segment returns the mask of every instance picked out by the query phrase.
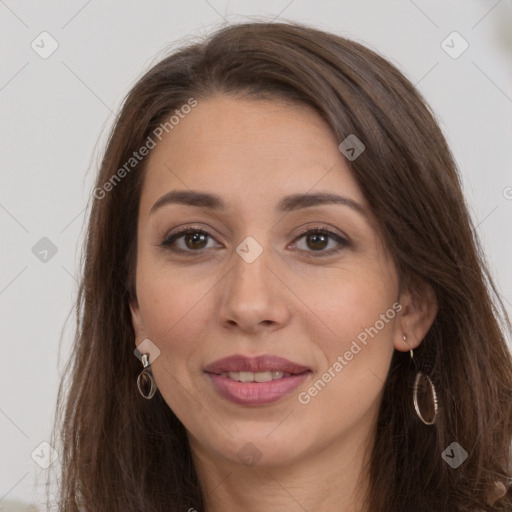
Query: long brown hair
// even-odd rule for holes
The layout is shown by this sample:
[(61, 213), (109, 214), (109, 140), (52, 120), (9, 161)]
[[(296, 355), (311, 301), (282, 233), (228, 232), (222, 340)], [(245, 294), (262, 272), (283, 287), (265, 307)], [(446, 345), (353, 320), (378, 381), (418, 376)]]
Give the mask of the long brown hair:
[[(64, 512), (80, 511), (164, 512), (204, 508), (204, 499), (192, 462), (185, 429), (158, 392), (150, 402), (139, 396), (135, 382), (142, 365), (134, 355), (134, 336), (128, 303), (134, 292), (138, 207), (145, 166), (144, 159), (115, 182), (111, 179), (164, 120), (193, 97), (200, 102), (218, 93), (301, 102), (312, 106), (324, 118), (339, 141), (354, 133), (367, 149), (349, 165), (378, 222), (380, 234), (393, 256), (402, 287), (419, 293), (426, 284), (433, 289), (440, 309), (434, 323), (414, 356), (420, 367), (429, 375), (437, 390), (440, 408), (435, 426), (425, 426), (416, 416), (411, 398), (415, 373), (408, 354), (395, 351), (384, 387), (369, 470), (370, 486), (366, 504), (372, 512), (407, 511), (503, 511), (512, 509), (512, 490), (508, 488), (512, 475), (512, 359), (505, 339), (511, 324), (490, 276), (464, 198), (453, 157), (429, 107), (414, 86), (388, 61), (356, 42), (300, 24), (253, 22), (224, 27), (206, 39), (180, 48), (151, 68), (129, 92), (110, 136), (98, 176), (92, 202), (83, 257), (83, 270), (76, 306), (77, 321), (74, 351), (59, 391), (57, 414), (62, 462), (60, 509)], [(468, 452), (468, 458), (455, 470), (444, 461), (441, 453), (455, 441)]]

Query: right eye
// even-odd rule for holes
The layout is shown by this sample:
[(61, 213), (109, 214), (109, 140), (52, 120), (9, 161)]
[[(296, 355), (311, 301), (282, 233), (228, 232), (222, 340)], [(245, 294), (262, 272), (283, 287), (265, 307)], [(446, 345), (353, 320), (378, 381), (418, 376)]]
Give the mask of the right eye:
[(184, 253), (197, 253), (202, 252), (206, 249), (210, 249), (206, 245), (209, 237), (213, 240), (210, 234), (204, 230), (187, 226), (174, 233), (171, 234), (164, 239), (160, 245), (161, 246), (173, 252)]

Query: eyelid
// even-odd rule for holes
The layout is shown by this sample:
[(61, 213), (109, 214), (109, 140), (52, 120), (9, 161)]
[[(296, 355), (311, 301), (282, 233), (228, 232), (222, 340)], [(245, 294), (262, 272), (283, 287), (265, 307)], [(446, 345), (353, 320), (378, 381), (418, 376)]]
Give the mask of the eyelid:
[(299, 233), (295, 236), (295, 240), (300, 237), (311, 232), (315, 232), (316, 231), (320, 232), (324, 232), (330, 235), (334, 235), (334, 237), (338, 237), (339, 239), (343, 239), (345, 242), (350, 243), (349, 237), (342, 233), (341, 233), (333, 227), (329, 225), (322, 223), (315, 223), (309, 224), (303, 228), (299, 228)]

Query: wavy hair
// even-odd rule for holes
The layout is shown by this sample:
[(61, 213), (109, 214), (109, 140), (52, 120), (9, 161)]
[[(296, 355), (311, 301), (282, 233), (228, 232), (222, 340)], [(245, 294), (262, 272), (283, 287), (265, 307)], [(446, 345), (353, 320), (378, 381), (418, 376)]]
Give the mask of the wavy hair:
[[(412, 399), (414, 376), (407, 354), (394, 351), (384, 389), (368, 471), (370, 483), (365, 505), (373, 512), (512, 511), (512, 357), (506, 341), (512, 327), (492, 279), (462, 192), (458, 170), (446, 141), (426, 101), (397, 68), (381, 56), (355, 41), (297, 23), (250, 22), (223, 27), (209, 36), (176, 49), (146, 72), (129, 92), (111, 132), (96, 180), (96, 191), (110, 180), (162, 121), (192, 97), (202, 101), (219, 94), (296, 102), (313, 107), (324, 119), (340, 142), (354, 133), (367, 147), (356, 160), (347, 162), (378, 223), (379, 232), (394, 260), (402, 287), (420, 293), (426, 284), (434, 290), (439, 307), (436, 319), (414, 356), (436, 386), (440, 409), (435, 426), (425, 426), (415, 415)], [(193, 464), (184, 427), (158, 392), (150, 402), (138, 394), (135, 381), (142, 367), (134, 354), (134, 336), (128, 304), (134, 293), (138, 205), (146, 166), (144, 159), (104, 194), (93, 193), (76, 304), (76, 331), (72, 354), (59, 389), (55, 429), (59, 438), (62, 467), (59, 499), (61, 512), (162, 512), (204, 509), (204, 499)], [(468, 458), (456, 470), (448, 466), (441, 454), (454, 440), (468, 452)]]

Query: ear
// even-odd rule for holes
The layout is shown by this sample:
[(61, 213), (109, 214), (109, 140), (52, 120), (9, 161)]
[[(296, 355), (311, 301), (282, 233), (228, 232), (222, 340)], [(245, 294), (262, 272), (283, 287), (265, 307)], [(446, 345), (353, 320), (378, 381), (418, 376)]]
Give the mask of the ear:
[[(403, 307), (397, 319), (396, 328), (394, 336), (394, 347), (400, 351), (408, 351), (416, 348), (420, 345), (433, 323), (438, 312), (438, 303), (434, 291), (430, 285), (424, 284), (419, 292), (406, 291), (400, 294), (399, 304)], [(404, 334), (407, 340), (402, 339)]]
[(137, 341), (139, 343), (147, 337), (137, 299), (135, 298), (129, 301), (129, 304), (131, 313), (132, 325), (135, 335), (135, 344), (137, 347)]

